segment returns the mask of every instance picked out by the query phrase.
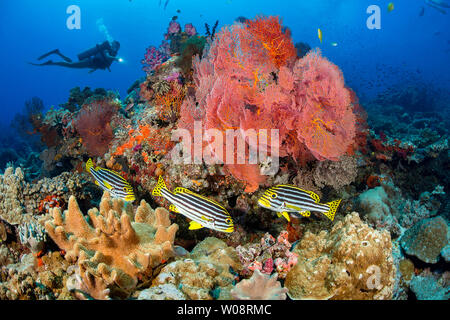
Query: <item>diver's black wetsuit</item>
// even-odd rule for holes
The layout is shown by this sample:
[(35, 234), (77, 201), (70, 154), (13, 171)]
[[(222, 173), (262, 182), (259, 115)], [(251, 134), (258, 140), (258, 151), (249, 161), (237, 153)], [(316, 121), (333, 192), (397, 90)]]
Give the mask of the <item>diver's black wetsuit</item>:
[(107, 69), (111, 72), (110, 67), (113, 62), (119, 60), (116, 56), (120, 47), (120, 43), (114, 40), (111, 44), (108, 40), (100, 44), (98, 44), (94, 47), (78, 55), (79, 62), (74, 62), (69, 58), (61, 53), (58, 49), (49, 52), (39, 57), (38, 60), (42, 60), (50, 55), (55, 54), (61, 57), (64, 61), (55, 62), (51, 60), (39, 64), (33, 63), (29, 63), (36, 66), (43, 66), (52, 65), (78, 69), (89, 68), (91, 73), (98, 69), (104, 70)]

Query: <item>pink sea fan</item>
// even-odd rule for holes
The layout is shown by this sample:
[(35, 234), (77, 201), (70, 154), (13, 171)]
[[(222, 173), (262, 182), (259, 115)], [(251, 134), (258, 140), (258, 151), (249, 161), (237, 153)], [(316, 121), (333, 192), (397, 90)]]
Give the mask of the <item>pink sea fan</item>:
[(74, 126), (81, 137), (83, 143), (90, 156), (101, 156), (108, 151), (109, 144), (114, 137), (110, 122), (117, 109), (117, 105), (108, 100), (97, 100), (84, 105), (78, 114), (74, 122)]
[(297, 134), (299, 141), (303, 142), (318, 160), (328, 159), (337, 161), (346, 151), (353, 141), (355, 136), (355, 124), (356, 120), (351, 107), (351, 97), (350, 92), (345, 86), (343, 76), (339, 68), (320, 55), (320, 51), (312, 51), (303, 58), (297, 61), (294, 67), (294, 72), (296, 79), (296, 98), (301, 108), (301, 112), (297, 118), (298, 129)]
[[(242, 24), (236, 24), (231, 27), (225, 27), (217, 35), (207, 55), (201, 60), (197, 57), (193, 59), (194, 81), (196, 88), (195, 97), (191, 95), (183, 104), (179, 126), (192, 131), (194, 118), (203, 121), (203, 129), (216, 129), (222, 132), (231, 129), (239, 132), (235, 138), (235, 143), (244, 142), (246, 151), (257, 148), (254, 142), (243, 135), (246, 130), (252, 129), (258, 132), (262, 129), (276, 129), (279, 133), (279, 144), (273, 144), (269, 137), (266, 141), (258, 141), (258, 147), (266, 148), (268, 155), (277, 154), (282, 157), (290, 156), (296, 161), (304, 164), (308, 161), (316, 159), (321, 161), (327, 159), (336, 161), (347, 152), (355, 137), (355, 119), (350, 91), (345, 87), (344, 78), (339, 68), (321, 56), (320, 51), (314, 51), (294, 62), (288, 59), (286, 63), (275, 63), (267, 50), (256, 50), (265, 45), (252, 33), (252, 29)], [(251, 192), (256, 190), (266, 179), (260, 175), (257, 165), (247, 163), (248, 157), (235, 148), (232, 155), (227, 155), (224, 145), (223, 158), (244, 159), (245, 164), (233, 164), (225, 163), (225, 172), (247, 184), (246, 191)], [(206, 146), (213, 157), (216, 152), (207, 141)], [(287, 35), (286, 39), (291, 40)]]

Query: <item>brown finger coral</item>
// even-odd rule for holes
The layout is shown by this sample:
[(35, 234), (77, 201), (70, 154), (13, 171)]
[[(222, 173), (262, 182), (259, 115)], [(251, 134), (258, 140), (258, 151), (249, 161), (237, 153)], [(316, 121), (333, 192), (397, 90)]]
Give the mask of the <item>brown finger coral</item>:
[(154, 210), (143, 200), (142, 200), (134, 215), (131, 204), (119, 199), (112, 199), (109, 193), (104, 192), (100, 205), (100, 210), (94, 208), (87, 211), (92, 224), (88, 223), (80, 210), (75, 197), (70, 197), (67, 210), (62, 214), (60, 208), (53, 208), (51, 212), (53, 220), (46, 222), (45, 227), (50, 236), (60, 248), (66, 251), (65, 258), (72, 262), (77, 262), (81, 270), (86, 270), (93, 275), (102, 278), (108, 285), (115, 284), (126, 290), (132, 289), (137, 284), (138, 276), (150, 273), (154, 267), (174, 256), (173, 244), (178, 225), (170, 223), (168, 211), (162, 208)]
[(277, 280), (278, 276), (276, 273), (271, 276), (262, 274), (259, 270), (255, 270), (251, 278), (240, 282), (231, 290), (231, 294), (234, 299), (239, 300), (285, 300), (288, 289), (281, 287), (281, 283)]
[(293, 299), (334, 299), (338, 300), (353, 299), (359, 300), (366, 299), (391, 299), (394, 283), (395, 267), (393, 263), (391, 238), (387, 231), (376, 231), (361, 221), (358, 213), (354, 212), (346, 216), (344, 220), (336, 223), (330, 232), (323, 231), (316, 235), (308, 231), (293, 251), (299, 255), (298, 262), (287, 275), (284, 286), (289, 289), (288, 295)]

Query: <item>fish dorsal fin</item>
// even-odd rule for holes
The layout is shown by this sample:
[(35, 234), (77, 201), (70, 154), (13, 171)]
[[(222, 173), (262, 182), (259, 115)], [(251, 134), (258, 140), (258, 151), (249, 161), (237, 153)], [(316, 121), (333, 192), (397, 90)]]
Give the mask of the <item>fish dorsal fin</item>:
[(311, 215), (310, 211), (299, 211), (298, 213), (304, 217), (310, 217), (310, 213)]
[(320, 197), (315, 193), (311, 191), (305, 190), (301, 190), (309, 194), (313, 200), (317, 203), (321, 202), (320, 201)]
[(196, 194), (188, 189), (186, 188), (180, 187), (178, 187), (174, 189), (174, 194), (181, 193), (189, 193), (197, 195), (198, 194)]
[(194, 192), (188, 189), (182, 187), (178, 187), (174, 189), (174, 194), (181, 193), (186, 193), (191, 194), (204, 200), (214, 204), (218, 206), (222, 209), (226, 211), (226, 210), (221, 204), (214, 200), (201, 195)]
[(282, 187), (286, 187), (298, 190), (306, 193), (310, 195), (313, 200), (317, 203), (321, 202), (320, 201), (320, 197), (317, 194), (312, 191), (306, 190), (298, 187), (294, 185), (279, 185), (274, 188)]
[(203, 228), (203, 226), (199, 223), (195, 221), (191, 221), (190, 223), (189, 230), (195, 230)]
[(180, 213), (180, 210), (174, 205), (172, 204), (169, 206), (169, 210), (176, 213)]

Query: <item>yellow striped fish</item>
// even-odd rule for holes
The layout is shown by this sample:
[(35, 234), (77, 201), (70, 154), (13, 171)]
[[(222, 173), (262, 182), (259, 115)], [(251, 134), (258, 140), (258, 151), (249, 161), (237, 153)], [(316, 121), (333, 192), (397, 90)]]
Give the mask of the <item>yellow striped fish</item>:
[(277, 212), (278, 217), (284, 216), (290, 222), (290, 213), (301, 215), (308, 218), (310, 215), (310, 211), (321, 212), (333, 222), (334, 217), (338, 207), (342, 199), (337, 200), (321, 205), (319, 196), (315, 192), (304, 190), (292, 185), (278, 185), (269, 189), (268, 189), (258, 201), (258, 205), (260, 206)]
[(234, 231), (234, 226), (233, 221), (227, 210), (217, 202), (195, 193), (185, 188), (179, 187), (174, 189), (172, 193), (166, 186), (162, 177), (160, 176), (157, 184), (152, 193), (153, 196), (161, 196), (163, 197), (172, 203), (169, 208), (173, 212), (179, 213), (192, 220), (190, 223), (189, 230), (194, 230), (206, 227), (218, 231), (230, 233)]
[(97, 166), (94, 170), (94, 165), (91, 158), (86, 162), (86, 170), (93, 176), (95, 180), (95, 184), (100, 187), (104, 190), (109, 192), (113, 198), (118, 198), (122, 199), (126, 201), (134, 201), (135, 197), (132, 186), (121, 176), (115, 171), (103, 168)]

